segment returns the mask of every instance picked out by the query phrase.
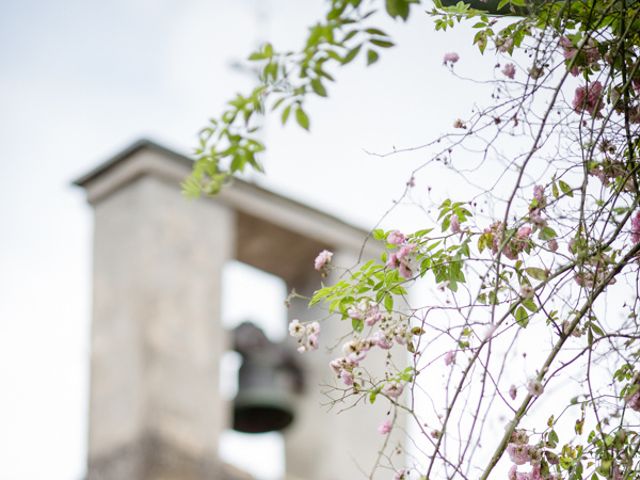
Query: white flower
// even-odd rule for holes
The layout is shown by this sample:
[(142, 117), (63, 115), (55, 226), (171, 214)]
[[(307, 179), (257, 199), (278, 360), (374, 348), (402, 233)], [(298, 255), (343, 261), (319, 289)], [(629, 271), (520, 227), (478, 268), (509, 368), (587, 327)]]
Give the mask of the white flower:
[(293, 319), (290, 323), (288, 328), (290, 336), (297, 338), (301, 338), (305, 333), (305, 327), (302, 325), (298, 319)]

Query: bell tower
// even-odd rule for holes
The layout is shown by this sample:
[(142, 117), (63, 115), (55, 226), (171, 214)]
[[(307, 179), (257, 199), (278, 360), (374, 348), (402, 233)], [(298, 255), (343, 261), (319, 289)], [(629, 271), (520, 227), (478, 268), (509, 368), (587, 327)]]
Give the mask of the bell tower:
[[(222, 431), (232, 425), (231, 408), (218, 392), (221, 355), (231, 347), (231, 335), (221, 327), (221, 274), (225, 263), (233, 258), (283, 278), (289, 287), (306, 294), (319, 286), (319, 277), (312, 267), (316, 254), (325, 247), (335, 252), (337, 263), (354, 265), (367, 233), (317, 210), (240, 180), (214, 198), (188, 202), (180, 193), (180, 182), (190, 173), (191, 159), (147, 140), (142, 139), (74, 182), (84, 189), (94, 212), (93, 293), (88, 471), (87, 480), (225, 480), (249, 478), (246, 474), (223, 464), (218, 458), (218, 443)], [(328, 363), (330, 354), (321, 352), (300, 356), (307, 390), (298, 400), (293, 422), (285, 431), (287, 479), (295, 480), (350, 480), (364, 477), (360, 466), (373, 464), (380, 441), (374, 434), (385, 407), (378, 405), (365, 409), (351, 409), (339, 415), (323, 410), (319, 384), (333, 382)], [(336, 339), (341, 326), (338, 321), (323, 323), (323, 336)], [(290, 317), (310, 318), (314, 313), (299, 304), (291, 309)], [(365, 249), (365, 259), (376, 253)]]

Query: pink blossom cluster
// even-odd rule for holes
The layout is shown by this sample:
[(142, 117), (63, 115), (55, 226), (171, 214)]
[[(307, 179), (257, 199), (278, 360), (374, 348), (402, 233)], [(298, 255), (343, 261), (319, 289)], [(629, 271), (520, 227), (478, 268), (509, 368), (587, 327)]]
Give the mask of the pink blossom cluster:
[[(506, 451), (514, 465), (513, 464), (508, 474), (508, 480), (555, 480), (560, 478), (553, 474), (545, 477), (542, 477), (540, 463), (542, 453), (537, 447), (528, 444), (529, 438), (524, 430), (515, 430), (511, 437), (510, 442), (507, 446)], [(518, 472), (517, 467), (525, 464), (529, 463), (532, 467), (530, 472)]]
[(631, 218), (631, 241), (635, 244), (640, 242), (640, 210)]
[(586, 112), (595, 117), (601, 117), (600, 111), (603, 106), (603, 97), (602, 99), (603, 85), (598, 80), (585, 86), (576, 87), (575, 95), (573, 101), (573, 110), (579, 113)]
[(386, 264), (387, 267), (397, 269), (403, 278), (408, 279), (412, 277), (413, 273), (410, 264), (410, 256), (417, 246), (407, 242), (406, 236), (397, 230), (389, 233), (387, 237), (387, 243), (394, 245), (399, 246), (398, 250), (390, 254)]
[[(516, 260), (519, 254), (529, 246), (530, 241), (530, 237), (532, 230), (530, 226), (524, 225), (519, 228), (508, 242), (504, 246), (502, 252), (506, 257), (512, 260)], [(484, 230), (484, 234), (490, 235), (492, 240), (492, 250), (493, 254), (497, 254), (502, 246), (505, 231), (503, 222), (499, 221), (498, 220)]]
[(502, 74), (511, 79), (514, 79), (516, 71), (515, 66), (513, 63), (508, 63), (506, 64), (505, 64), (501, 71)]
[[(569, 72), (574, 76), (579, 75), (584, 69), (592, 66), (600, 60), (601, 56), (596, 43), (593, 39), (590, 39), (582, 48), (580, 52), (580, 57), (575, 61), (573, 66)], [(562, 47), (565, 60), (570, 60), (574, 58), (578, 52), (578, 48), (574, 46), (570, 39), (565, 36), (562, 36), (559, 41), (560, 46)]]
[(541, 185), (534, 185), (533, 199), (531, 203), (530, 208), (529, 216), (531, 223), (538, 227), (542, 228), (547, 225), (547, 221), (542, 215), (542, 213), (547, 204), (547, 200), (544, 191), (544, 187)]
[(289, 325), (289, 333), (292, 337), (297, 338), (299, 345), (297, 349), (299, 353), (302, 353), (313, 350), (317, 350), (319, 343), (320, 326), (318, 322), (311, 322), (305, 325), (304, 325), (297, 319), (293, 319)]
[(317, 256), (314, 261), (314, 266), (315, 270), (320, 271), (324, 271), (329, 263), (332, 261), (333, 253), (327, 250), (322, 250)]
[(637, 390), (637, 391), (630, 395), (625, 398), (626, 403), (628, 407), (635, 411), (640, 412), (640, 390)]
[(367, 326), (373, 326), (381, 320), (383, 319), (384, 315), (378, 304), (372, 302), (368, 299), (363, 299), (355, 306), (350, 307), (347, 312), (350, 318), (364, 321)]
[(454, 52), (449, 52), (444, 55), (443, 60), (443, 64), (452, 66), (459, 61), (459, 57), (460, 58), (458, 54)]

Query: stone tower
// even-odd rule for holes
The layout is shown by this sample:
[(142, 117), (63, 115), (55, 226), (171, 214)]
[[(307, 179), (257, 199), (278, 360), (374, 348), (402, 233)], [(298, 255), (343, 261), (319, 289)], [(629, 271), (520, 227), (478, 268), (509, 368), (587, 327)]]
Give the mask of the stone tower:
[[(220, 357), (228, 347), (228, 336), (221, 325), (221, 272), (225, 262), (235, 259), (281, 277), (289, 288), (308, 293), (319, 286), (319, 278), (312, 268), (313, 258), (323, 248), (334, 250), (336, 263), (352, 265), (360, 252), (366, 233), (331, 216), (248, 183), (237, 181), (215, 198), (188, 202), (180, 193), (180, 182), (190, 173), (191, 159), (149, 141), (138, 141), (74, 183), (84, 188), (94, 212), (93, 292), (88, 473), (87, 480), (215, 480), (248, 478), (218, 461), (218, 443), (221, 432), (230, 425), (230, 408), (218, 392)], [(294, 424), (285, 431), (287, 480), (350, 480), (365, 477), (361, 468), (373, 465), (379, 442), (374, 430), (384, 414), (383, 407), (352, 409), (339, 415), (322, 408), (323, 399), (318, 384), (332, 382), (326, 352), (302, 357), (309, 387), (298, 403)], [(336, 338), (340, 322), (324, 322), (323, 336)], [(290, 315), (308, 319), (310, 312), (300, 306), (292, 308)]]

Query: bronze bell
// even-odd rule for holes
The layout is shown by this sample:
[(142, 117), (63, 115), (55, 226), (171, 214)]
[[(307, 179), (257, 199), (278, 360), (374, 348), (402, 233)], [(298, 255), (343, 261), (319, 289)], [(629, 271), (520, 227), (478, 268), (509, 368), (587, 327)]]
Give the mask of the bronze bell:
[(267, 338), (260, 328), (249, 322), (244, 322), (233, 330), (234, 349), (242, 355), (242, 363), (239, 370), (238, 391), (233, 404), (233, 429), (244, 433), (262, 433), (282, 430), (293, 422), (295, 395), (302, 391), (302, 373), (292, 353), (282, 345), (273, 343)]

